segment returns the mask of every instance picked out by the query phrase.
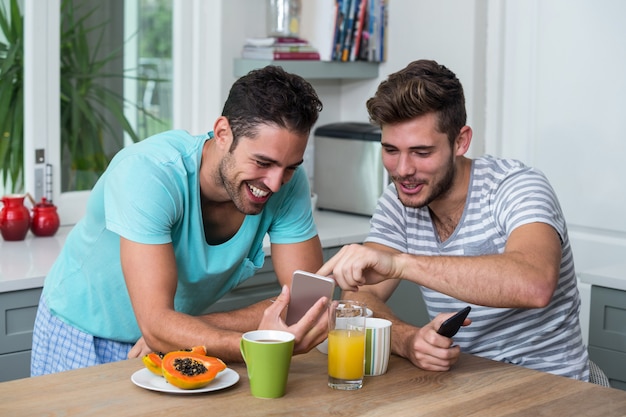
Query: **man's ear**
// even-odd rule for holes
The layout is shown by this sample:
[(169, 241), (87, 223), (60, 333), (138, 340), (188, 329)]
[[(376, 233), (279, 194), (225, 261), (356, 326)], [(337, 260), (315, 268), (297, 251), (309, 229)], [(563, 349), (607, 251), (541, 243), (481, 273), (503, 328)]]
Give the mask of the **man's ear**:
[(222, 148), (226, 150), (230, 149), (233, 139), (232, 128), (231, 130), (230, 124), (227, 118), (221, 115), (215, 122), (213, 127), (214, 139), (217, 145)]
[(468, 150), (471, 143), (472, 138), (473, 134), (471, 127), (466, 125), (461, 128), (460, 132), (455, 141), (455, 155), (460, 156), (464, 155)]

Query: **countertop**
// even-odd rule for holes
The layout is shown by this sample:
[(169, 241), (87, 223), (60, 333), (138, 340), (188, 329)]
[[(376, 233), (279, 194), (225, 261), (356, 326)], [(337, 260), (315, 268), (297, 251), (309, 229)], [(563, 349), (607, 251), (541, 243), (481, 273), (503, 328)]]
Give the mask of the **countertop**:
[(584, 271), (578, 273), (579, 280), (582, 282), (593, 285), (616, 289), (626, 291), (626, 263), (617, 264), (595, 268)]
[[(59, 253), (71, 228), (70, 226), (62, 227), (53, 237), (36, 237), (29, 232), (24, 241), (10, 242), (0, 239), (0, 293), (42, 287), (46, 275)], [(369, 230), (369, 217), (328, 211), (314, 210), (314, 216), (323, 248), (341, 246), (351, 243), (361, 243), (365, 238)], [(270, 250), (269, 240), (267, 236), (264, 245), (264, 250), (267, 255), (271, 255)]]

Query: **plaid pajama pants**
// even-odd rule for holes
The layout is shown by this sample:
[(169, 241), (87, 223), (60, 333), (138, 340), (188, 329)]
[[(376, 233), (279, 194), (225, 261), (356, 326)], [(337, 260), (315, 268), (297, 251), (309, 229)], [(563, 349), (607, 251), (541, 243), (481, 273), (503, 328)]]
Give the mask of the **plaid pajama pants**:
[(39, 305), (34, 326), (31, 360), (31, 376), (35, 376), (53, 373), (127, 359), (128, 353), (134, 344), (99, 338), (83, 332), (64, 322), (51, 313), (42, 295)]

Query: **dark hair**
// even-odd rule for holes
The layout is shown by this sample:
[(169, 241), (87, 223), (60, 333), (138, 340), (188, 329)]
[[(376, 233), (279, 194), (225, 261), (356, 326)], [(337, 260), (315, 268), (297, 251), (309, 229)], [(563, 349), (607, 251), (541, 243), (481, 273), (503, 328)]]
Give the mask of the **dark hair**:
[(253, 70), (236, 81), (231, 88), (221, 114), (228, 119), (233, 133), (232, 150), (240, 137), (245, 136), (253, 138), (257, 133), (257, 127), (264, 124), (274, 125), (301, 134), (308, 136), (322, 109), (322, 104), (311, 84), (298, 75), (288, 73), (278, 66), (267, 66), (260, 69)]
[(374, 96), (367, 101), (367, 107), (371, 122), (380, 126), (407, 121), (432, 112), (437, 114), (438, 121), (437, 130), (447, 135), (451, 145), (466, 122), (465, 100), (462, 85), (454, 73), (445, 67), (432, 60), (419, 60), (410, 63), (407, 67), (391, 75), (380, 84)]

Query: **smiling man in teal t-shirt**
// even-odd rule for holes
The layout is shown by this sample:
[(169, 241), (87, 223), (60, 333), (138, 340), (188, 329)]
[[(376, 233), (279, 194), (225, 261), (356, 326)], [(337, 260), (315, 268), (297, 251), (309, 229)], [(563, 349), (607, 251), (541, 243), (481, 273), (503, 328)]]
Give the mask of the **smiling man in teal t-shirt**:
[(149, 351), (164, 351), (204, 344), (210, 354), (227, 361), (240, 361), (239, 342), (242, 332), (258, 328), (286, 329), (296, 335), (296, 353), (305, 352), (324, 339), (326, 326), (322, 313), (326, 300), (321, 299), (300, 322), (288, 328), (279, 316), (290, 298), (285, 288), (276, 303), (260, 303), (234, 312), (200, 315), (235, 286), (252, 276), (264, 264), (263, 238), (269, 234), (273, 264), (280, 284), (288, 285), (295, 269), (315, 271), (322, 265), (321, 247), (312, 216), (308, 180), (301, 166), (310, 131), (322, 105), (309, 83), (276, 67), (267, 67), (244, 76), (233, 85), (223, 111), (209, 134), (193, 136), (184, 131), (167, 131), (119, 151), (92, 191), (84, 218), (73, 229), (46, 280), (34, 330), (31, 375), (38, 375), (144, 355)]

